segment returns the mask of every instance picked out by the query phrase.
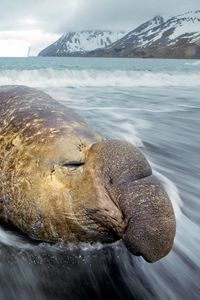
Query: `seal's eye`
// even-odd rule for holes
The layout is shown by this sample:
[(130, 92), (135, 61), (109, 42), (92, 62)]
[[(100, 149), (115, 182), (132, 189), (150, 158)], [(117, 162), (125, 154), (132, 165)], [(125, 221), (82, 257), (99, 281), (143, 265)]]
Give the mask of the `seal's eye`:
[(83, 161), (71, 161), (67, 162), (63, 162), (62, 165), (61, 163), (62, 167), (74, 168), (77, 168), (85, 164), (85, 162)]

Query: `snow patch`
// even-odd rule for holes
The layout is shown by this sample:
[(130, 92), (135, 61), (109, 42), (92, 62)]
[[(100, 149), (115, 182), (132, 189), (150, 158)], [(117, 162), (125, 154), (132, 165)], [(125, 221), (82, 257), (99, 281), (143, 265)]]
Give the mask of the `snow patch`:
[(124, 36), (126, 32), (120, 31), (81, 31), (79, 32), (70, 32), (63, 35), (55, 44), (58, 48), (59, 52), (71, 53), (78, 52), (83, 52), (91, 51), (98, 48), (102, 48), (107, 46), (113, 43)]

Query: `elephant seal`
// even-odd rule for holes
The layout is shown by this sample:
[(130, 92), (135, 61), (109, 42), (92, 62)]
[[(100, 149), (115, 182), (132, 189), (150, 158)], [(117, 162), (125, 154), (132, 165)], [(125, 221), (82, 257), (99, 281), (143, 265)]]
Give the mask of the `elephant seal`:
[(9, 221), (33, 239), (54, 242), (96, 242), (109, 243), (122, 239), (133, 255), (142, 255), (148, 262), (153, 262), (165, 256), (171, 250), (175, 234), (175, 219), (173, 209), (166, 193), (158, 181), (152, 174), (151, 168), (144, 156), (136, 147), (124, 141), (108, 140), (90, 129), (83, 119), (70, 109), (52, 99), (49, 95), (35, 89), (22, 86), (1, 86), (0, 92), (0, 220)]

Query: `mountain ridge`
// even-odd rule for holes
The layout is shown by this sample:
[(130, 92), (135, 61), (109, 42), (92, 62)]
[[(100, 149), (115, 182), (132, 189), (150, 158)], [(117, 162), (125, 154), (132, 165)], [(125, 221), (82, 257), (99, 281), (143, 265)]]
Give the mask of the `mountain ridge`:
[(39, 56), (73, 56), (78, 54), (83, 56), (85, 53), (98, 48), (105, 47), (111, 44), (127, 33), (124, 31), (99, 30), (83, 30), (81, 31), (71, 31), (64, 34), (55, 42), (44, 49), (39, 53)]
[(131, 57), (160, 58), (200, 58), (200, 10), (193, 12), (188, 12), (177, 16), (171, 17), (165, 21), (163, 17), (158, 16), (144, 23), (108, 47), (106, 47), (102, 50), (98, 49), (95, 51), (88, 53), (89, 56), (98, 56)]

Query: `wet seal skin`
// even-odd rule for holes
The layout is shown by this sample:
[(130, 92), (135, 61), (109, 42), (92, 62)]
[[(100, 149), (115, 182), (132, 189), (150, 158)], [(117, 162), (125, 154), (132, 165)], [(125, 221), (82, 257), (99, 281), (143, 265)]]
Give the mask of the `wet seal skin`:
[(148, 262), (154, 262), (168, 254), (172, 247), (176, 228), (173, 209), (170, 201), (162, 186), (152, 174), (151, 168), (144, 156), (136, 147), (124, 141), (108, 140), (88, 127), (84, 120), (72, 110), (57, 102), (48, 95), (38, 90), (22, 86), (1, 86), (0, 91), (0, 220), (10, 222), (34, 239), (53, 242), (73, 243), (86, 242), (95, 242), (110, 243), (122, 239), (131, 253), (135, 255), (142, 255)]

